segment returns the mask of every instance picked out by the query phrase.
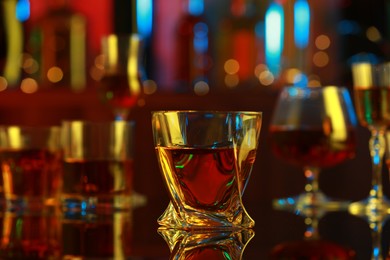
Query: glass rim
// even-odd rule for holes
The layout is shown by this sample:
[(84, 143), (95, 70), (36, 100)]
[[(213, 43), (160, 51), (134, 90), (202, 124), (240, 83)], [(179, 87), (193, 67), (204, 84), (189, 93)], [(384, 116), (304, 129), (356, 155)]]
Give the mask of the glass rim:
[(307, 86), (289, 85), (290, 86), (286, 86), (282, 89), (295, 88), (295, 89), (310, 90), (319, 90), (327, 88), (345, 89), (349, 89), (346, 86), (342, 85), (329, 85), (311, 86)]
[(156, 111), (151, 111), (151, 114), (158, 114), (175, 113), (179, 113), (198, 114), (212, 114), (210, 113), (219, 114), (237, 114), (242, 113), (240, 114), (245, 114), (262, 115), (263, 113), (262, 111), (258, 111), (234, 110), (154, 110)]
[(99, 121), (81, 120), (62, 120), (61, 125), (60, 127), (66, 124), (74, 124), (91, 125), (102, 126), (106, 125), (110, 125), (123, 124), (133, 126), (136, 124), (134, 120), (121, 120), (103, 121)]
[(8, 125), (4, 124), (0, 124), (0, 129), (6, 129), (15, 128), (27, 130), (38, 130), (36, 131), (43, 130), (49, 130), (53, 129), (53, 130), (62, 128), (61, 127), (61, 125), (26, 125), (10, 124)]

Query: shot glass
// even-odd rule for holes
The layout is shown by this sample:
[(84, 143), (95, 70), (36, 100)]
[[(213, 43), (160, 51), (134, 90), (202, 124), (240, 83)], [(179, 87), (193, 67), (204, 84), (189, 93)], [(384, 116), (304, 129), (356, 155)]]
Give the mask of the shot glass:
[(242, 202), (242, 196), (249, 179), (256, 155), (262, 120), (262, 112), (244, 112), (238, 111), (227, 112), (205, 111), (158, 111), (152, 113), (152, 125), (156, 152), (161, 172), (170, 196), (170, 202), (167, 209), (157, 221), (162, 227), (181, 229), (216, 229), (249, 228), (254, 227), (254, 222), (246, 211)]
[(46, 206), (57, 206), (59, 201), (59, 196), (61, 187), (62, 161), (62, 154), (60, 128), (56, 126), (48, 127), (10, 126), (0, 126), (0, 158), (5, 205), (7, 210), (39, 210)]
[(62, 125), (63, 147), (64, 151), (63, 170), (63, 187), (61, 195), (62, 207), (64, 211), (110, 213), (114, 211), (125, 210), (131, 208), (131, 200), (133, 176), (133, 135), (134, 123), (125, 121), (101, 122), (73, 121), (65, 121)]

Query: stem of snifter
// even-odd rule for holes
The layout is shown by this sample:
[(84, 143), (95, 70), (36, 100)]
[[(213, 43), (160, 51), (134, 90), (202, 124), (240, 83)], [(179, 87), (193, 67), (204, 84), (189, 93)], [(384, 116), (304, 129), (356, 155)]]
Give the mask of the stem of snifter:
[(319, 220), (317, 216), (313, 216), (311, 217), (306, 217), (305, 219), (306, 229), (304, 234), (304, 238), (307, 240), (316, 240), (320, 239), (320, 236), (318, 228)]
[(305, 190), (306, 194), (306, 199), (305, 204), (313, 206), (317, 206), (323, 203), (325, 199), (323, 194), (322, 193), (319, 188), (319, 181), (318, 181), (320, 169), (316, 167), (304, 167), (304, 172), (306, 180)]
[(319, 174), (319, 169), (315, 167), (305, 167), (304, 170), (304, 172), (306, 180), (305, 191), (309, 193), (317, 194), (319, 191), (319, 184), (318, 180)]
[(385, 144), (384, 130), (373, 129), (371, 132), (371, 137), (369, 141), (369, 145), (370, 153), (372, 160), (372, 186), (370, 192), (370, 198), (375, 199), (379, 201), (383, 199), (383, 191), (381, 175), (382, 175), (382, 171), (383, 157), (385, 152), (385, 148), (386, 142)]

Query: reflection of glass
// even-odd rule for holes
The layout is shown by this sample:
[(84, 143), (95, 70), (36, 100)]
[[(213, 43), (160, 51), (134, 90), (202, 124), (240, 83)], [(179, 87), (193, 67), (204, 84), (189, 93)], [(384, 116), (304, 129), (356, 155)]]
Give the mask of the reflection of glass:
[(301, 215), (305, 217), (306, 228), (303, 240), (291, 241), (281, 243), (272, 248), (270, 254), (270, 260), (291, 259), (332, 259), (349, 260), (356, 259), (356, 253), (352, 250), (331, 241), (325, 240), (321, 238), (318, 229), (319, 220), (325, 212), (306, 211)]
[(69, 212), (63, 216), (62, 225), (62, 244), (63, 250), (62, 259), (127, 259), (131, 256), (133, 235), (132, 230), (132, 215), (131, 211), (123, 211), (105, 215), (96, 215), (92, 216)]
[(42, 209), (42, 205), (56, 205), (58, 201), (61, 185), (61, 167), (62, 151), (60, 139), (60, 127), (38, 127), (16, 126), (0, 126), (0, 157), (4, 194), (8, 209), (13, 210), (31, 210)]
[(261, 112), (167, 111), (153, 112), (152, 124), (157, 155), (161, 170), (171, 198), (170, 204), (158, 221), (160, 225), (182, 229), (193, 228), (249, 228), (254, 226), (254, 222), (249, 216), (245, 210), (241, 199), (246, 185), (249, 179), (253, 164), (255, 159), (262, 118)]
[(219, 259), (223, 260), (225, 259), (238, 260), (242, 259), (244, 252), (246, 246), (254, 236), (254, 231), (250, 230), (231, 231), (221, 232), (196, 232), (171, 229), (159, 229), (158, 231), (165, 240), (169, 246), (171, 253), (170, 259), (190, 260), (201, 259), (211, 259), (215, 260)]
[(0, 218), (2, 221), (2, 231), (0, 243), (0, 258), (5, 260), (18, 259), (35, 259), (39, 260), (54, 259), (61, 259), (61, 217), (55, 214), (42, 214), (44, 215), (25, 214), (21, 215), (16, 213), (8, 212), (4, 212)]
[(376, 214), (381, 212), (385, 213), (389, 211), (390, 204), (383, 194), (382, 179), (382, 174), (383, 158), (386, 146), (385, 135), (386, 128), (390, 123), (390, 63), (375, 65), (367, 63), (355, 63), (352, 68), (354, 84), (354, 88), (356, 109), (360, 124), (371, 132), (371, 136), (369, 142), (369, 146), (372, 162), (372, 186), (368, 197), (366, 200), (353, 203), (350, 208), (352, 213), (361, 212), (373, 213)]
[(141, 40), (137, 34), (125, 35), (112, 35), (105, 36), (102, 40), (103, 76), (100, 82), (99, 90), (103, 98), (111, 107), (114, 113), (115, 119), (120, 120), (125, 120), (133, 107), (136, 106), (137, 102), (142, 90), (141, 75), (141, 55), (142, 51)]
[(63, 126), (64, 160), (63, 189), (61, 197), (65, 211), (90, 211), (99, 213), (127, 209), (132, 206), (131, 201), (133, 178), (133, 131), (134, 123), (125, 121), (101, 122), (69, 121), (64, 121)]
[(356, 119), (348, 91), (341, 87), (329, 86), (320, 88), (298, 87), (289, 87), (282, 90), (277, 103), (270, 126), (270, 144), (273, 152), (277, 157), (295, 165), (303, 167), (307, 182), (304, 193), (292, 198), (281, 199), (275, 200), (275, 206), (281, 207), (294, 205), (299, 208), (320, 206), (329, 208), (347, 207), (348, 203), (330, 200), (320, 189), (318, 183), (318, 177), (321, 167), (331, 167), (353, 157), (355, 153), (355, 129)]

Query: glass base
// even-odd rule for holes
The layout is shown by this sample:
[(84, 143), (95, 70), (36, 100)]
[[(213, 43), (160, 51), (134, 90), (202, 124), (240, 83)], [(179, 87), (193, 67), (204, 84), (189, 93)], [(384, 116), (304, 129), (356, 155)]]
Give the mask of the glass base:
[(40, 197), (13, 197), (9, 198), (6, 198), (0, 202), (0, 208), (5, 211), (14, 212), (39, 212), (47, 209), (51, 207), (55, 208), (55, 205), (53, 205), (49, 202), (53, 199), (48, 199)]
[(248, 215), (244, 208), (240, 207), (234, 212), (213, 213), (192, 211), (178, 213), (171, 201), (167, 208), (158, 220), (158, 224), (164, 227), (169, 228), (179, 229), (186, 230), (196, 229), (203, 230), (219, 230), (240, 229), (244, 229), (253, 228), (255, 223), (253, 219)]
[(350, 203), (349, 201), (345, 201), (332, 199), (327, 197), (323, 192), (319, 191), (311, 194), (311, 192), (303, 193), (299, 195), (291, 197), (277, 199), (273, 200), (273, 207), (280, 210), (305, 211), (312, 209), (322, 210), (327, 211), (331, 211), (348, 210)]
[(94, 196), (87, 197), (85, 196), (76, 196), (74, 195), (64, 196), (61, 198), (62, 210), (65, 212), (84, 212), (89, 213), (108, 214), (119, 211), (124, 211), (133, 209), (142, 206), (146, 205), (146, 197), (134, 191), (132, 195), (120, 195), (100, 197)]
[(387, 216), (390, 212), (390, 199), (389, 201), (386, 197), (382, 197), (370, 196), (366, 199), (361, 201), (353, 202), (350, 204), (348, 209), (351, 214), (354, 215), (366, 216), (370, 218), (378, 218), (378, 221), (385, 216)]

